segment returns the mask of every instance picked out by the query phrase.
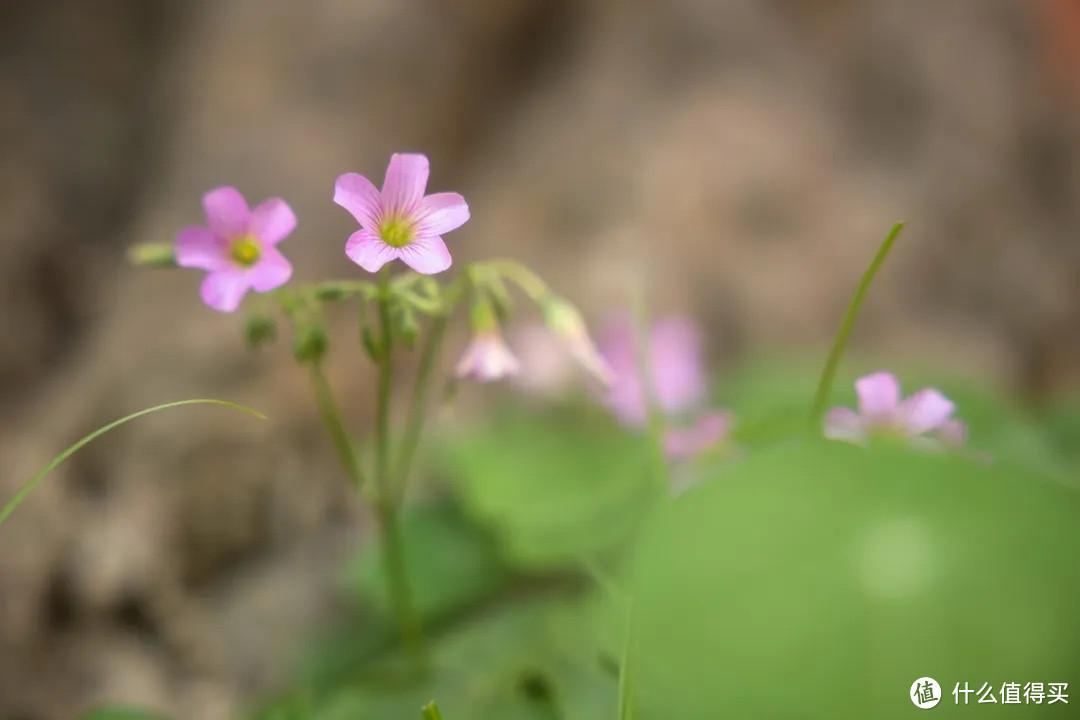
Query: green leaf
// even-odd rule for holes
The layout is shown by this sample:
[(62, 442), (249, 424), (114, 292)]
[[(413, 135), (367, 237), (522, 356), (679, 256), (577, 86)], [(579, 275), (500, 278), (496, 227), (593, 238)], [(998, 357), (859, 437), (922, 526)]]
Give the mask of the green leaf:
[(493, 528), (508, 562), (521, 569), (536, 570), (577, 563), (578, 559), (619, 548), (634, 530), (653, 496), (647, 473), (647, 449), (641, 437), (618, 428), (605, 416), (580, 414), (575, 412), (525, 414), (504, 411), (489, 425), (460, 433), (442, 448), (440, 467), (448, 473), (467, 513)]
[(93, 440), (126, 423), (143, 416), (164, 410), (188, 405), (207, 404), (224, 406), (262, 419), (266, 417), (254, 409), (227, 401), (215, 399), (191, 399), (162, 404), (133, 413), (105, 425), (82, 438), (55, 457), (40, 471), (20, 488), (14, 497), (8, 501), (0, 511), (0, 525), (4, 522), (21, 502), (29, 495), (41, 480), (73, 454)]
[(975, 462), (955, 455), (888, 447), (869, 449), (835, 443), (797, 441), (753, 457), (681, 495), (658, 512), (638, 547), (635, 580), (636, 679), (641, 720), (681, 717), (895, 717), (902, 713), (911, 682), (925, 675), (936, 679), (948, 696), (955, 683), (1068, 682), (1080, 643), (1080, 618), (1074, 610), (1080, 582), (1080, 498), (1077, 490), (1011, 466)]
[[(444, 503), (411, 506), (402, 517), (402, 533), (410, 586), (417, 610), (426, 621), (443, 617), (460, 611), (489, 596), (507, 580), (508, 572), (499, 561), (493, 540), (485, 531), (468, 521), (454, 505)], [(351, 572), (353, 585), (363, 597), (373, 600), (383, 613), (390, 614), (381, 550), (376, 542), (367, 546)]]

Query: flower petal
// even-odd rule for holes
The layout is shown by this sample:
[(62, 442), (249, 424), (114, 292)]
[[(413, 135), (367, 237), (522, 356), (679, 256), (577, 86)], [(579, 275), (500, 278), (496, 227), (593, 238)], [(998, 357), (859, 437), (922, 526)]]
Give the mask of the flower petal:
[(706, 390), (705, 372), (702, 366), (700, 337), (693, 323), (684, 318), (672, 317), (658, 321), (653, 327), (650, 342), (651, 371), (657, 406), (668, 414), (676, 414), (688, 410), (703, 400)]
[(197, 268), (211, 271), (221, 269), (228, 266), (228, 260), (226, 256), (225, 240), (206, 227), (194, 226), (183, 229), (178, 233), (175, 244), (176, 263), (181, 267), (190, 268)]
[(702, 453), (722, 441), (727, 434), (732, 424), (732, 417), (729, 413), (717, 411), (705, 413), (689, 427), (679, 428), (668, 431), (664, 440), (665, 451), (670, 458), (684, 458)]
[(232, 238), (245, 234), (249, 228), (250, 213), (246, 202), (242, 194), (235, 187), (220, 187), (205, 194), (203, 198), (203, 205), (209, 227), (216, 233), (225, 238)]
[(956, 446), (962, 445), (966, 442), (968, 431), (966, 424), (959, 420), (953, 419), (949, 419), (940, 425), (937, 431), (938, 437), (944, 442), (949, 445)]
[(419, 236), (406, 246), (399, 249), (399, 257), (408, 265), (418, 273), (429, 275), (441, 272), (449, 268), (452, 263), (452, 258), (442, 238), (438, 236)]
[(897, 409), (898, 419), (903, 423), (903, 427), (912, 435), (918, 435), (939, 428), (944, 424), (955, 409), (955, 405), (935, 389), (927, 388), (915, 393), (904, 400)]
[(262, 202), (252, 211), (250, 219), (249, 230), (263, 245), (275, 245), (286, 237), (296, 228), (296, 218), (290, 206), (280, 198), (271, 198)]
[(250, 282), (246, 274), (240, 271), (230, 269), (211, 273), (206, 276), (201, 287), (201, 295), (204, 301), (209, 307), (222, 312), (232, 312), (237, 309), (244, 295), (250, 287)]
[(370, 230), (363, 229), (351, 235), (347, 242), (345, 249), (346, 255), (354, 262), (369, 272), (376, 272), (386, 263), (400, 257), (400, 249), (389, 246)]
[(424, 196), (430, 171), (428, 158), (421, 154), (394, 154), (391, 158), (386, 174), (381, 195), (381, 203), (384, 210), (397, 213), (408, 214), (416, 209)]
[(459, 193), (437, 193), (423, 198), (418, 213), (417, 228), (420, 233), (426, 235), (441, 235), (457, 229), (470, 219), (470, 210), (464, 198)]
[(856, 441), (861, 439), (866, 435), (862, 417), (852, 409), (845, 407), (835, 407), (827, 412), (824, 422), (824, 434), (827, 438), (839, 440)]
[(284, 284), (290, 279), (293, 271), (292, 267), (288, 260), (275, 247), (265, 247), (258, 263), (248, 271), (248, 278), (253, 289), (259, 292), (266, 292)]
[(364, 176), (357, 173), (347, 173), (338, 177), (335, 183), (334, 202), (348, 211), (362, 226), (373, 231), (377, 228), (380, 215), (380, 197), (379, 190)]
[(879, 420), (887, 418), (894, 414), (900, 401), (900, 385), (898, 379), (891, 373), (882, 371), (861, 377), (856, 381), (855, 385), (860, 413), (867, 419)]
[(520, 364), (500, 335), (480, 335), (473, 338), (455, 368), (455, 376), (459, 379), (471, 379), (481, 382), (489, 382), (515, 376), (520, 372)]

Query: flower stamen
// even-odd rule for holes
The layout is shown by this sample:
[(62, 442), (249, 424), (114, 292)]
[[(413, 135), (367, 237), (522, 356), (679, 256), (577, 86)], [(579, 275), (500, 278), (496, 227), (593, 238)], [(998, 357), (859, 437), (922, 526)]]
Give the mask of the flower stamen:
[(229, 253), (232, 260), (242, 267), (250, 267), (256, 263), (260, 258), (262, 253), (261, 247), (254, 237), (250, 235), (244, 235), (233, 241), (229, 249)]
[(380, 223), (379, 230), (379, 237), (388, 245), (395, 248), (400, 248), (409, 245), (412, 241), (414, 237), (414, 229), (413, 224), (406, 220), (401, 218), (389, 218)]

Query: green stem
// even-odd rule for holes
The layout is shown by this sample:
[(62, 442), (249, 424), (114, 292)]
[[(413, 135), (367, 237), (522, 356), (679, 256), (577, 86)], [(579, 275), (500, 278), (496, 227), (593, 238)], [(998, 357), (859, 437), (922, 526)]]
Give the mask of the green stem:
[(383, 538), (383, 552), (389, 595), (403, 644), (407, 652), (417, 664), (422, 664), (424, 652), (423, 634), (420, 618), (413, 605), (409, 583), (406, 557), (398, 509), (392, 502), (380, 503), (379, 514)]
[(204, 404), (220, 405), (250, 414), (261, 419), (266, 419), (263, 414), (250, 408), (227, 401), (215, 399), (190, 399), (162, 404), (133, 413), (105, 425), (87, 435), (56, 456), (40, 471), (20, 487), (12, 499), (8, 501), (0, 512), (0, 525), (4, 522), (46, 476), (68, 458), (84, 446), (115, 428), (137, 418), (163, 410), (187, 405)]
[(821, 422), (824, 415), (840, 360), (845, 350), (861, 305), (873, 279), (889, 253), (895, 241), (904, 227), (902, 222), (893, 226), (864, 274), (851, 300), (842, 320), (818, 384), (810, 418), (811, 425), (816, 428)]
[(376, 412), (376, 480), (380, 495), (385, 498), (390, 498), (389, 473), (390, 420), (389, 416), (391, 391), (393, 378), (393, 338), (390, 311), (389, 275), (385, 269), (381, 277), (378, 301), (378, 311), (380, 330), (379, 353), (379, 371)]
[(384, 560), (390, 600), (398, 625), (402, 641), (408, 653), (419, 664), (423, 659), (423, 644), (421, 624), (412, 602), (400, 525), (399, 506), (390, 473), (390, 398), (393, 376), (393, 331), (391, 319), (389, 274), (385, 269), (381, 275), (378, 305), (380, 331), (379, 354), (379, 374), (376, 413), (376, 473), (377, 505), (382, 535)]
[(435, 701), (431, 701), (422, 708), (422, 720), (442, 720), (442, 716)]
[(316, 401), (325, 425), (340, 459), (350, 478), (359, 489), (364, 483), (364, 475), (351, 438), (345, 426), (340, 410), (335, 401), (331, 388), (322, 368), (320, 360), (310, 362), (310, 368)]
[(449, 313), (441, 313), (435, 317), (421, 353), (416, 381), (406, 422), (406, 427), (399, 449), (393, 475), (395, 486), (395, 504), (401, 504), (405, 493), (412, 464), (423, 427), (431, 378), (447, 327), (449, 318)]
[(527, 267), (513, 260), (495, 260), (484, 263), (490, 269), (516, 283), (529, 298), (538, 304), (542, 304), (551, 294), (551, 290), (539, 276)]

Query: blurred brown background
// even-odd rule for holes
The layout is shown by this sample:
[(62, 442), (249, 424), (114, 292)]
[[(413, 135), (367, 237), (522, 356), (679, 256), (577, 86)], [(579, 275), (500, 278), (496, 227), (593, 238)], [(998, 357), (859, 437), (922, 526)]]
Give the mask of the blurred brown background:
[[(0, 531), (0, 719), (68, 718), (91, 702), (120, 699), (204, 720), (234, 717), (250, 698), (287, 680), (303, 636), (336, 610), (335, 570), (355, 538), (356, 509), (285, 346), (254, 356), (239, 343), (240, 317), (219, 316), (200, 305), (197, 273), (136, 271), (125, 266), (124, 249), (134, 241), (169, 240), (180, 226), (201, 222), (199, 195), (212, 186), (234, 183), (253, 201), (275, 194), (288, 199), (301, 222), (284, 246), (302, 280), (359, 274), (342, 253), (353, 220), (330, 202), (334, 177), (352, 169), (380, 179), (391, 151), (424, 151), (433, 159), (433, 190), (461, 190), (472, 204), (473, 220), (448, 240), (458, 262), (505, 254), (528, 261), (595, 316), (644, 292), (658, 309), (692, 312), (706, 324), (717, 360), (729, 360), (769, 348), (821, 347), (830, 336), (855, 281), (891, 222), (910, 224), (871, 296), (856, 339), (864, 351), (923, 359), (986, 376), (1035, 401), (1077, 382), (1080, 368), (1080, 0), (52, 0), (5, 0), (0, 8), (0, 498), (5, 499), (50, 456), (93, 427), (137, 408), (182, 397), (219, 396), (254, 405), (272, 417), (264, 424), (212, 408), (189, 409), (141, 422), (89, 447), (51, 477)], [(331, 366), (358, 429), (370, 376), (348, 339)]]

